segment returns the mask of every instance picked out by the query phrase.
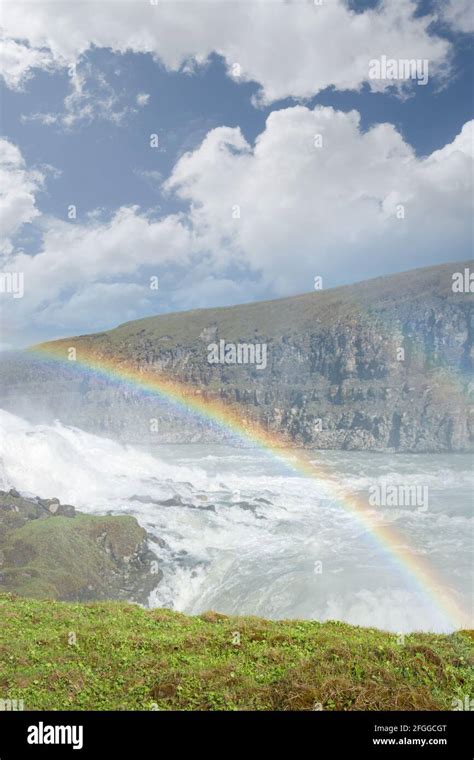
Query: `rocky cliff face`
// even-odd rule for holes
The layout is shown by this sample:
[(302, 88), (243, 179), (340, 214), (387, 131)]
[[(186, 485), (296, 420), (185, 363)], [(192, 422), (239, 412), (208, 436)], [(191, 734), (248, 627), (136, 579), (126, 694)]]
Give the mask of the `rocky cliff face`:
[[(62, 341), (64, 347), (91, 348), (99, 355), (133, 363), (138, 368), (167, 375), (199, 388), (204, 396), (215, 397), (242, 410), (242, 416), (258, 420), (289, 444), (317, 448), (363, 449), (409, 451), (464, 451), (473, 448), (474, 435), (472, 367), (473, 293), (453, 291), (453, 274), (469, 267), (468, 261), (385, 277), (351, 286), (273, 301), (154, 317), (128, 323), (109, 332)], [(12, 409), (20, 398), (30, 406), (46, 407), (58, 418), (132, 442), (223, 440), (226, 434), (194, 418), (181, 420), (171, 407), (123, 386), (107, 383), (102, 379), (75, 371), (72, 367), (34, 365), (18, 372), (13, 358), (2, 367), (5, 384), (2, 406)], [(253, 363), (210, 363), (210, 346), (244, 345), (265, 346), (266, 367)], [(11, 378), (21, 374), (20, 386), (12, 390)]]

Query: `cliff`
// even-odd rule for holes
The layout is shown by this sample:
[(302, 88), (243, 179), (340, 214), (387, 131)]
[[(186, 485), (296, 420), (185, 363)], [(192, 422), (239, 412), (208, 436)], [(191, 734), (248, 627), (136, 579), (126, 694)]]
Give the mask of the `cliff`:
[(107, 599), (130, 600), (146, 604), (149, 594), (161, 578), (161, 571), (156, 569), (156, 558), (148, 547), (146, 532), (132, 516), (93, 516), (76, 511), (72, 505), (61, 505), (58, 499), (44, 499), (22, 496), (12, 488), (9, 492), (0, 491), (0, 591), (14, 592), (26, 597), (79, 601)]
[[(199, 388), (204, 396), (214, 397), (242, 409), (242, 414), (256, 419), (290, 445), (320, 448), (414, 451), (465, 451), (473, 449), (474, 419), (472, 415), (473, 317), (473, 293), (453, 291), (453, 272), (463, 272), (470, 262), (459, 262), (393, 275), (352, 285), (278, 300), (156, 316), (127, 323), (107, 332), (71, 338), (54, 344), (94, 350), (94, 354), (132, 363), (138, 368), (161, 373)], [(0, 400), (2, 407), (21, 413), (23, 405), (38, 414), (47, 407), (50, 414), (64, 421), (130, 442), (211, 441), (226, 438), (225, 433), (191, 417), (181, 421), (172, 407), (132, 389), (77, 372), (73, 367), (42, 365), (38, 359), (11, 357), (1, 367), (4, 389)], [(265, 366), (254, 363), (210, 363), (210, 345), (224, 344), (265, 346)], [(150, 431), (150, 418), (157, 418), (158, 434)]]

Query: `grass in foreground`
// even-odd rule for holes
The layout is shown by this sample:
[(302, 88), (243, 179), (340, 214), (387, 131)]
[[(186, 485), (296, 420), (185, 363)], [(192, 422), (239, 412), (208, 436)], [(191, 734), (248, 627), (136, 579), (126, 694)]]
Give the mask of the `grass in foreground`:
[(472, 631), (452, 635), (410, 634), (401, 642), (396, 635), (337, 622), (269, 621), (252, 617), (228, 617), (209, 612), (196, 618), (165, 610), (145, 610), (135, 605), (113, 602), (83, 604), (30, 600), (3, 593), (0, 597), (0, 699), (23, 699), (26, 710), (378, 710), (433, 710), (453, 709), (453, 701), (474, 694), (472, 668)]

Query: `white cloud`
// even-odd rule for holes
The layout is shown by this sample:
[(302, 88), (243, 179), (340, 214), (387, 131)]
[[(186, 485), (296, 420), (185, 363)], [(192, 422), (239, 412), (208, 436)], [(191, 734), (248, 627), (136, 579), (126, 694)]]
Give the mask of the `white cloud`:
[(446, 159), (451, 156), (458, 153), (459, 157), (466, 156), (473, 158), (474, 156), (474, 140), (473, 127), (474, 121), (471, 121), (464, 124), (460, 132), (451, 143), (448, 144), (441, 149), (433, 152), (427, 163), (434, 161), (441, 163)]
[(264, 283), (276, 294), (311, 289), (314, 275), (325, 273), (330, 283), (347, 281), (349, 272), (360, 279), (394, 268), (399, 269), (446, 260), (453, 249), (461, 256), (469, 242), (472, 182), (472, 123), (466, 126), (452, 144), (421, 160), (391, 124), (380, 124), (363, 133), (360, 129), (358, 112), (342, 113), (331, 108), (299, 106), (271, 113), (253, 148), (247, 144), (239, 129), (219, 128), (211, 131), (198, 149), (181, 157), (165, 187), (189, 202), (194, 250), (209, 250), (216, 271), (223, 270), (231, 262), (261, 273)]
[(119, 96), (103, 74), (88, 64), (81, 64), (70, 69), (72, 73), (70, 77), (70, 93), (65, 97), (63, 111), (56, 113), (35, 113), (22, 116), (22, 122), (37, 121), (48, 126), (57, 124), (69, 129), (80, 123), (90, 123), (95, 119), (112, 122), (119, 125), (129, 114), (137, 110), (125, 102), (124, 98)]
[[(378, 7), (359, 13), (351, 11), (343, 0), (325, 0), (321, 6), (305, 0), (203, 3), (159, 2), (155, 5), (148, 2), (60, 2), (8, 0), (4, 3), (3, 22), (7, 34), (14, 39), (26, 39), (35, 50), (49, 49), (55, 61), (64, 64), (76, 60), (93, 45), (121, 52), (132, 51), (152, 54), (171, 70), (189, 69), (206, 61), (213, 51), (225, 57), (230, 75), (239, 81), (257, 81), (261, 86), (260, 101), (267, 103), (290, 96), (302, 98), (310, 96), (330, 86), (340, 89), (359, 89), (365, 81), (375, 90), (395, 86), (393, 81), (368, 80), (369, 61), (382, 55), (394, 58), (429, 59), (430, 76), (441, 75), (448, 64), (449, 42), (427, 32), (433, 17), (415, 17), (416, 0), (383, 0)], [(402, 90), (405, 84), (397, 82), (396, 86)]]
[(472, 0), (441, 0), (439, 6), (439, 11), (442, 18), (456, 31), (467, 33), (474, 33), (474, 10)]
[(0, 74), (4, 79), (8, 87), (15, 90), (21, 90), (25, 84), (33, 75), (35, 69), (51, 70), (55, 67), (53, 57), (50, 51), (39, 49), (35, 49), (11, 39), (0, 39)]
[(48, 327), (54, 325), (56, 329), (67, 333), (74, 324), (75, 330), (95, 330), (97, 325), (97, 314), (102, 314), (101, 325), (102, 329), (112, 328), (120, 323), (138, 318), (148, 309), (151, 314), (159, 308), (159, 300), (152, 297), (152, 292), (149, 287), (133, 283), (121, 282), (111, 283), (100, 282), (86, 285), (78, 289), (66, 303), (53, 302), (37, 313), (35, 319), (36, 325)]
[(41, 251), (34, 256), (19, 251), (8, 263), (12, 270), (25, 273), (25, 297), (22, 302), (18, 301), (18, 309), (30, 311), (46, 303), (52, 302), (64, 295), (80, 290), (83, 286), (106, 281), (110, 282), (132, 274), (137, 281), (142, 268), (184, 264), (189, 248), (188, 232), (182, 224), (179, 216), (171, 215), (162, 220), (154, 221), (140, 213), (137, 206), (119, 208), (107, 223), (92, 218), (85, 224), (49, 219), (44, 222), (46, 227)]
[(31, 114), (21, 116), (21, 120), (23, 123), (36, 121), (46, 126), (50, 126), (57, 123), (60, 118), (58, 114), (50, 113), (39, 112)]
[[(33, 314), (36, 327), (49, 324), (61, 327), (68, 324), (68, 320), (79, 329), (87, 324), (91, 330), (98, 312), (107, 311), (110, 324), (129, 315), (131, 319), (143, 311), (149, 296), (151, 306), (155, 301), (149, 279), (151, 274), (159, 276), (163, 267), (181, 267), (188, 262), (191, 250), (189, 232), (179, 215), (173, 215), (157, 220), (141, 212), (137, 206), (119, 208), (108, 221), (104, 221), (100, 209), (90, 215), (85, 223), (65, 222), (56, 218), (42, 216), (36, 206), (35, 194), (45, 180), (45, 174), (28, 168), (17, 146), (5, 139), (0, 139), (0, 184), (4, 189), (0, 196), (0, 210), (3, 238), (0, 242), (0, 251), (4, 253), (2, 265), (4, 271), (21, 273), (24, 279), (24, 297), (10, 301), (9, 326), (12, 331), (24, 329), (30, 322)], [(14, 248), (13, 240), (24, 224), (35, 221), (43, 231), (43, 238), (39, 251), (33, 255)], [(45, 164), (44, 171), (54, 177), (57, 172)], [(128, 276), (133, 276), (134, 283), (120, 282)]]
[(43, 183), (45, 177), (41, 172), (27, 169), (19, 148), (4, 138), (0, 138), (0, 189), (0, 210), (1, 226), (0, 251), (5, 254), (9, 254), (12, 249), (11, 239), (19, 230), (23, 224), (33, 221), (40, 213), (36, 205), (36, 193)]
[(141, 108), (142, 107), (148, 104), (150, 98), (150, 94), (146, 93), (139, 93), (136, 98), (137, 106), (138, 104)]
[[(164, 189), (189, 204), (189, 211), (155, 220), (135, 206), (119, 208), (107, 222), (100, 214), (90, 216), (84, 224), (42, 217), (44, 232), (41, 249), (34, 257), (20, 251), (9, 257), (8, 269), (25, 273), (25, 298), (12, 301), (11, 319), (20, 327), (32, 320), (39, 325), (67, 325), (70, 332), (110, 325), (109, 311), (119, 322), (144, 310), (158, 312), (164, 307), (187, 308), (312, 290), (315, 275), (323, 275), (325, 287), (390, 271), (468, 257), (471, 240), (472, 121), (450, 143), (425, 158), (419, 158), (391, 124), (379, 124), (362, 133), (358, 112), (343, 113), (332, 108), (296, 106), (271, 113), (254, 146), (248, 144), (239, 129), (223, 127), (210, 131), (198, 148), (180, 157)], [(38, 180), (25, 166), (18, 148), (3, 140), (1, 162), (11, 180), (10, 229), (14, 231), (37, 214), (33, 199)], [(159, 292), (160, 306), (145, 297), (151, 273), (167, 283)], [(27, 202), (14, 203), (18, 196)], [(402, 206), (405, 218), (398, 218)]]

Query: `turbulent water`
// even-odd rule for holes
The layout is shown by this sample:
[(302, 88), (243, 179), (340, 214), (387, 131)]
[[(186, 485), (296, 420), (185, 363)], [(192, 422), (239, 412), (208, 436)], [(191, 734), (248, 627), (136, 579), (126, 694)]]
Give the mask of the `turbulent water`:
[[(273, 457), (258, 450), (206, 445), (163, 446), (147, 452), (59, 424), (36, 425), (1, 411), (0, 450), (3, 486), (43, 497), (56, 497), (88, 513), (133, 514), (157, 541), (152, 543), (164, 572), (164, 578), (150, 597), (151, 606), (165, 606), (191, 613), (212, 609), (226, 613), (259, 615), (271, 618), (335, 619), (397, 631), (425, 630), (450, 631), (453, 627), (431, 600), (373, 539), (346, 508), (326, 497), (321, 482), (295, 474)], [(332, 467), (340, 482), (350, 490), (366, 495), (370, 486), (379, 483), (418, 485), (429, 488), (429, 509), (383, 507), (372, 508), (374, 519), (395, 524), (412, 548), (437, 569), (463, 609), (470, 609), (473, 475), (471, 456), (401, 455), (339, 452), (314, 452), (314, 459)]]

